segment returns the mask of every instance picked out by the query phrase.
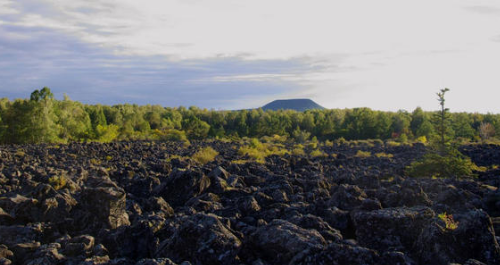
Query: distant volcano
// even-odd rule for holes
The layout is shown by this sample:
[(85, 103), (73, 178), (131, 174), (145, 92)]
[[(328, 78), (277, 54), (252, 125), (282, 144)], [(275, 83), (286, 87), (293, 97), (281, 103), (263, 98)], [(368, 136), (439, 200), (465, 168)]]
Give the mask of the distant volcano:
[(282, 109), (286, 110), (287, 109), (294, 110), (302, 112), (303, 111), (314, 109), (326, 109), (310, 99), (288, 99), (286, 100), (276, 100), (262, 107), (263, 110), (278, 110)]

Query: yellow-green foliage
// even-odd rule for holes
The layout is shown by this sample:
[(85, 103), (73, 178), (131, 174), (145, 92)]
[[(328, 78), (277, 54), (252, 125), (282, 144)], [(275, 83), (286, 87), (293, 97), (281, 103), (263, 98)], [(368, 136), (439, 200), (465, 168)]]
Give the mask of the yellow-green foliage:
[(205, 164), (214, 160), (215, 158), (219, 153), (216, 151), (211, 147), (206, 147), (204, 148), (203, 148), (194, 154), (192, 158), (201, 164)]
[(336, 142), (339, 144), (345, 144), (347, 142), (345, 138), (341, 137), (337, 139), (336, 138)]
[(65, 187), (67, 183), (67, 181), (66, 177), (62, 176), (53, 176), (48, 179), (50, 185), (54, 187), (53, 188), (57, 190), (61, 189)]
[(375, 156), (379, 158), (392, 158), (393, 156), (393, 154), (389, 154), (381, 152), (380, 153), (376, 153)]
[(314, 150), (310, 153), (311, 158), (312, 157), (324, 157), (329, 156), (326, 153), (318, 149), (316, 149)]
[(475, 177), (474, 171), (480, 171), (480, 168), (472, 162), (470, 158), (463, 155), (457, 150), (450, 150), (446, 155), (441, 155), (436, 152), (432, 152), (425, 155), (419, 160), (412, 163), (406, 170), (407, 174), (413, 177), (427, 177), (446, 178)]
[(15, 156), (22, 157), (26, 156), (25, 155), (25, 152), (22, 150), (20, 149), (16, 151)]
[(355, 141), (351, 141), (353, 142), (355, 146), (359, 146), (368, 147), (370, 148), (375, 146), (374, 141), (370, 140), (359, 140)]
[(252, 138), (248, 145), (241, 146), (237, 154), (244, 156), (247, 155), (252, 159), (260, 163), (264, 163), (267, 156), (273, 155), (277, 155), (282, 156), (289, 152), (282, 147), (284, 146), (280, 144), (262, 143), (257, 139)]
[(283, 143), (287, 141), (287, 136), (282, 136), (275, 134), (272, 136), (264, 136), (260, 138), (262, 142), (269, 143)]
[(164, 141), (181, 141), (185, 143), (188, 142), (189, 144), (189, 141), (184, 131), (182, 131), (174, 129), (166, 129), (162, 130), (156, 129), (152, 131), (153, 135), (153, 138), (156, 139)]
[(417, 142), (425, 144), (427, 143), (427, 137), (425, 136), (421, 136), (417, 138), (416, 141)]
[(453, 216), (454, 215), (449, 215), (445, 212), (446, 213), (439, 214), (438, 217), (440, 219), (445, 223), (446, 229), (450, 230), (454, 230), (458, 228), (459, 222), (454, 221)]
[(334, 143), (332, 141), (326, 140), (324, 144), (325, 144), (325, 146), (329, 147), (333, 147)]
[(358, 150), (355, 156), (361, 158), (366, 158), (371, 156), (371, 152), (367, 151), (366, 152), (361, 150)]
[(94, 158), (92, 158), (89, 160), (90, 164), (95, 165), (100, 165), (101, 163), (102, 162)]
[(401, 145), (401, 143), (390, 140), (386, 142), (386, 146), (389, 147), (397, 147)]
[(118, 137), (119, 133), (119, 127), (116, 125), (112, 124), (108, 126), (97, 125), (97, 128), (96, 128), (98, 136), (98, 140), (99, 142), (108, 143), (113, 141)]
[(166, 162), (169, 162), (174, 159), (183, 160), (187, 159), (187, 157), (180, 156), (178, 155), (169, 155), (168, 158), (165, 159)]
[(308, 148), (312, 149), (316, 149), (318, 145), (318, 142), (316, 142), (312, 141), (308, 143), (307, 146)]
[(305, 155), (304, 149), (299, 147), (297, 147), (292, 150), (292, 154), (296, 156), (301, 156)]
[(251, 161), (252, 160), (247, 160), (242, 159), (238, 160), (232, 160), (231, 163), (238, 164), (245, 164)]

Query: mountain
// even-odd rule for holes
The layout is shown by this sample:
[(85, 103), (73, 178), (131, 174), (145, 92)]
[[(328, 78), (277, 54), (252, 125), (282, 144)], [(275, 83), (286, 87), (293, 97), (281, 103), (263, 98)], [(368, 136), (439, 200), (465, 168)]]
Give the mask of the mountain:
[(310, 99), (289, 99), (285, 100), (276, 100), (270, 103), (269, 103), (262, 107), (263, 110), (272, 110), (287, 109), (299, 111), (304, 111), (312, 109), (323, 109), (325, 108), (321, 106), (316, 103)]

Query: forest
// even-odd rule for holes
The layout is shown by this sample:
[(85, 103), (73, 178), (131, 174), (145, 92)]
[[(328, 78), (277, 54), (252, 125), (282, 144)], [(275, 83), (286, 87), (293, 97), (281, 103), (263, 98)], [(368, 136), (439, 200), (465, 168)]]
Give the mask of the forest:
[[(375, 139), (386, 140), (390, 139), (401, 142), (412, 141), (426, 141), (436, 136), (436, 127), (438, 123), (435, 118), (434, 112), (424, 111), (419, 107), (411, 112), (401, 110), (396, 112), (378, 111), (366, 108), (315, 110), (300, 112), (290, 110), (266, 111), (259, 109), (231, 111), (221, 111), (201, 109), (194, 106), (173, 108), (156, 105), (147, 105), (123, 104), (110, 106), (104, 105), (89, 105), (74, 101), (65, 95), (64, 100), (57, 100), (48, 87), (32, 92), (29, 99), (17, 99), (12, 101), (6, 98), (0, 99), (0, 142), (6, 144), (86, 142), (103, 142), (137, 140), (169, 140), (186, 141), (190, 139), (238, 139), (244, 137), (257, 137), (278, 135), (299, 141), (305, 141), (309, 139), (317, 139), (322, 141), (339, 139), (354, 140)], [(495, 132), (500, 130), (500, 114), (458, 113), (451, 112), (447, 133), (455, 139), (466, 141), (495, 140)]]

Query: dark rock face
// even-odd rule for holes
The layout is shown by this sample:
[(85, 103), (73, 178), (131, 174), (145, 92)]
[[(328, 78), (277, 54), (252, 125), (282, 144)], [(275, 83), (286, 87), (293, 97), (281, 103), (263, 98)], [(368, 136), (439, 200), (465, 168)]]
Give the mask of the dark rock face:
[(182, 260), (191, 259), (200, 264), (234, 264), (239, 262), (238, 252), (242, 244), (239, 238), (233, 234), (227, 225), (223, 224), (223, 220), (216, 216), (211, 214), (196, 214), (195, 216), (179, 219), (180, 226), (174, 234), (163, 242), (156, 256), (166, 256), (173, 257), (174, 260)]
[[(245, 158), (238, 155), (239, 143), (221, 142), (192, 142), (189, 147), (173, 142), (137, 142), (111, 144), (79, 143), (57, 146), (40, 145), (0, 146), (0, 264), (123, 264), (127, 265), (270, 264), (397, 264), (404, 265), (431, 264), (500, 264), (500, 247), (497, 241), (500, 230), (500, 170), (492, 167), (500, 156), (500, 148), (495, 146), (475, 146), (462, 148), (476, 163), (492, 168), (479, 173), (479, 179), (450, 180), (412, 179), (404, 175), (405, 167), (425, 152), (425, 145), (389, 147), (379, 143), (375, 145), (338, 145), (320, 147), (329, 156), (317, 158), (305, 156), (269, 156), (264, 163), (231, 163)], [(188, 157), (207, 144), (220, 153), (217, 159), (202, 166), (187, 158), (178, 159), (171, 156)], [(355, 157), (358, 150), (392, 154), (391, 158)]]
[(258, 228), (251, 238), (255, 246), (262, 251), (264, 255), (278, 263), (283, 263), (287, 262), (300, 253), (309, 249), (313, 248), (321, 249), (326, 243), (325, 239), (315, 230), (304, 229), (284, 220), (276, 219), (267, 225)]
[(414, 208), (390, 208), (366, 212), (362, 211), (353, 213), (353, 219), (356, 229), (356, 234), (359, 244), (365, 247), (381, 251), (388, 250), (392, 250), (413, 253), (414, 244), (423, 232), (434, 218), (435, 214), (430, 208), (424, 207), (416, 207)]
[(83, 207), (89, 210), (90, 214), (95, 217), (106, 226), (111, 229), (115, 229), (123, 225), (130, 225), (128, 218), (128, 215), (125, 210), (126, 202), (126, 194), (123, 189), (113, 185), (109, 186), (104, 185), (94, 187), (86, 188), (82, 191), (81, 195)]

